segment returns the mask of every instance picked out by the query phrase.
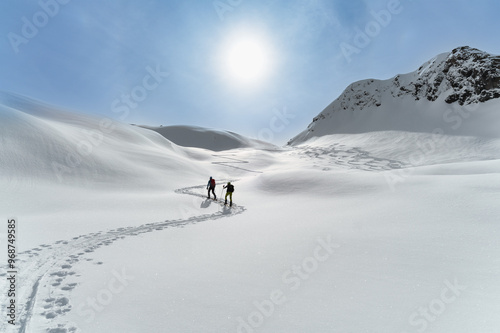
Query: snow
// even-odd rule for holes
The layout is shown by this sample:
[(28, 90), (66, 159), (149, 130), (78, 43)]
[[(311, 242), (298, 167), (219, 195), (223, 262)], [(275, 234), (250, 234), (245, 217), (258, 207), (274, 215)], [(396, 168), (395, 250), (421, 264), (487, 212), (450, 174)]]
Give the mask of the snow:
[(274, 149), (278, 148), (271, 144), (258, 140), (246, 138), (234, 132), (190, 126), (173, 126), (151, 127), (142, 126), (157, 132), (169, 140), (181, 146), (188, 147), (194, 147), (208, 149), (214, 151), (221, 151), (242, 148)]
[[(5, 305), (1, 311), (0, 331), (41, 332), (402, 332), (497, 332), (499, 328), (500, 264), (499, 225), (500, 143), (495, 99), (487, 102), (469, 116), (446, 122), (434, 113), (444, 111), (441, 103), (398, 101), (402, 106), (418, 108), (427, 117), (414, 119), (406, 108), (388, 108), (384, 113), (358, 115), (346, 124), (346, 133), (327, 132), (283, 149), (264, 145), (228, 132), (190, 127), (175, 127), (176, 144), (153, 130), (54, 109), (29, 100), (5, 94), (0, 110), (1, 210), (3, 219), (15, 218), (18, 224), (18, 326), (7, 325)], [(215, 192), (221, 197), (221, 185), (230, 180), (235, 186), (232, 209), (206, 198), (205, 186), (211, 175), (219, 182)], [(7, 304), (5, 265), (0, 278), (0, 303)], [(203, 138), (216, 137), (207, 150), (206, 140), (188, 142), (195, 131)], [(379, 124), (377, 131), (365, 131), (366, 116), (372, 125)], [(2, 227), (0, 241), (6, 243), (6, 226)], [(6, 261), (6, 250), (2, 250), (2, 266)], [(394, 122), (385, 122), (392, 113)]]

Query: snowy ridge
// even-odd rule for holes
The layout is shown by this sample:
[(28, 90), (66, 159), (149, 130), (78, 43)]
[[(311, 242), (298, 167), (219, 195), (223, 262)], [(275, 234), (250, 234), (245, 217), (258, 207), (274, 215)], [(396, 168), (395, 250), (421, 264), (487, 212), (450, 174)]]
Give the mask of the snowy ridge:
[(83, 186), (95, 186), (100, 184), (117, 185), (125, 182), (130, 185), (143, 186), (157, 183), (157, 175), (162, 173), (164, 169), (175, 169), (182, 166), (180, 170), (197, 171), (191, 162), (189, 152), (185, 149), (174, 144), (152, 131), (114, 121), (107, 118), (101, 118), (69, 112), (50, 107), (29, 99), (4, 93), (0, 95), (4, 104), (0, 104), (0, 130), (2, 134), (3, 142), (0, 152), (2, 177), (6, 180), (12, 182), (20, 181), (25, 182), (42, 180), (49, 183), (69, 184)]
[[(418, 70), (411, 73), (398, 75), (388, 80), (365, 80), (353, 83), (334, 101), (312, 120), (307, 129), (288, 142), (293, 145), (299, 144), (313, 137), (339, 133), (357, 133), (386, 130), (398, 130), (420, 132), (431, 132), (437, 128), (448, 134), (497, 136), (500, 117), (498, 110), (500, 91), (500, 57), (467, 47), (460, 47), (451, 52), (441, 54), (422, 65)], [(455, 122), (455, 117), (461, 117), (471, 122), (479, 121), (476, 127), (459, 126), (450, 130), (449, 124)], [(469, 113), (474, 116), (469, 120)]]
[(277, 147), (269, 143), (245, 137), (234, 132), (218, 130), (193, 126), (169, 126), (155, 127), (141, 126), (147, 128), (159, 133), (170, 141), (171, 141), (180, 146), (200, 148), (216, 151), (220, 151), (243, 148), (268, 149), (277, 149)]

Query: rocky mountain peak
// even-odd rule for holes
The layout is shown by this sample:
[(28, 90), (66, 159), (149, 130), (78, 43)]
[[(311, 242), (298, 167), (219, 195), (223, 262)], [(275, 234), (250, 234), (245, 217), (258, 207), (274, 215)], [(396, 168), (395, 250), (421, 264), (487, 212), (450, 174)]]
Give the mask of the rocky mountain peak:
[[(404, 122), (415, 123), (417, 118), (422, 122), (417, 113), (425, 113), (430, 109), (436, 110), (447, 109), (448, 105), (455, 104), (459, 106), (474, 104), (478, 105), (493, 99), (500, 99), (500, 56), (496, 56), (468, 46), (463, 46), (437, 56), (425, 63), (417, 70), (413, 72), (399, 75), (387, 80), (381, 80), (369, 79), (356, 82), (348, 86), (340, 96), (315, 117), (307, 129), (291, 140), (290, 143), (301, 142), (311, 137), (342, 132), (354, 132), (376, 130), (401, 129), (424, 127), (425, 124), (400, 126)], [(398, 118), (398, 126), (392, 125), (396, 122), (393, 118)], [(416, 101), (426, 101), (432, 104), (423, 104)], [(407, 110), (416, 110), (408, 114)]]
[(468, 47), (461, 47), (453, 50), (447, 59), (444, 64), (443, 73), (454, 91), (446, 99), (447, 104), (457, 102), (461, 105), (488, 101), (488, 100), (500, 97), (500, 56), (494, 56), (476, 49)]
[(430, 101), (434, 101), (446, 93), (445, 100), (448, 104), (457, 102), (461, 105), (483, 102), (500, 97), (500, 57), (491, 55), (485, 52), (466, 46), (455, 49), (450, 53), (438, 57), (425, 64), (418, 69), (418, 78), (407, 87), (403, 87), (400, 89), (414, 95), (416, 99), (425, 98)]

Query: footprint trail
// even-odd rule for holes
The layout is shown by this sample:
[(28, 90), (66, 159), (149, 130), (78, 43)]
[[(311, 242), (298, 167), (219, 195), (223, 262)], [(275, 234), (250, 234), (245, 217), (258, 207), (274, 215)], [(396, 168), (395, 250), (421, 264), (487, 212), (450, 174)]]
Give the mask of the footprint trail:
[[(17, 276), (17, 318), (15, 327), (7, 324), (6, 320), (0, 321), (0, 332), (31, 332), (40, 331), (38, 327), (32, 327), (32, 322), (35, 317), (38, 323), (42, 322), (48, 333), (57, 333), (78, 332), (76, 325), (65, 320), (64, 315), (73, 310), (70, 298), (72, 290), (78, 287), (80, 276), (74, 266), (81, 261), (92, 261), (87, 256), (101, 247), (111, 245), (115, 242), (124, 238), (175, 227), (181, 227), (206, 221), (211, 221), (243, 213), (246, 209), (242, 206), (234, 205), (230, 209), (219, 202), (221, 208), (218, 212), (211, 214), (205, 214), (182, 219), (178, 219), (121, 228), (81, 235), (68, 240), (60, 240), (52, 244), (44, 244), (32, 249), (19, 253), (17, 264), (19, 272)], [(200, 197), (205, 197), (200, 194), (203, 185), (177, 189), (175, 193)], [(6, 265), (0, 272), (0, 287), (5, 291), (6, 281)], [(1, 318), (7, 318), (7, 309), (3, 306), (0, 310)], [(2, 293), (0, 297), (0, 304), (6, 304), (7, 293)]]

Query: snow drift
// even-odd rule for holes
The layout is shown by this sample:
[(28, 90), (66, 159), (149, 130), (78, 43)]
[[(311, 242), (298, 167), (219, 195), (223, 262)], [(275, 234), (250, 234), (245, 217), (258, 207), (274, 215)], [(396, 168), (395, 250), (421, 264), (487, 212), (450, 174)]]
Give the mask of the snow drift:
[(108, 118), (101, 118), (67, 112), (24, 97), (3, 93), (0, 96), (0, 128), (2, 143), (0, 154), (2, 160), (1, 175), (4, 180), (25, 182), (44, 181), (48, 183), (96, 186), (100, 184), (108, 186), (113, 185), (146, 186), (158, 184), (158, 180), (170, 170), (193, 172), (198, 170), (185, 149), (170, 142), (155, 132), (114, 121)]
[(219, 151), (243, 148), (268, 149), (276, 149), (277, 147), (269, 143), (258, 140), (248, 138), (233, 132), (192, 126), (173, 126), (155, 127), (141, 126), (157, 132), (169, 140), (180, 146), (201, 148), (215, 151)]

